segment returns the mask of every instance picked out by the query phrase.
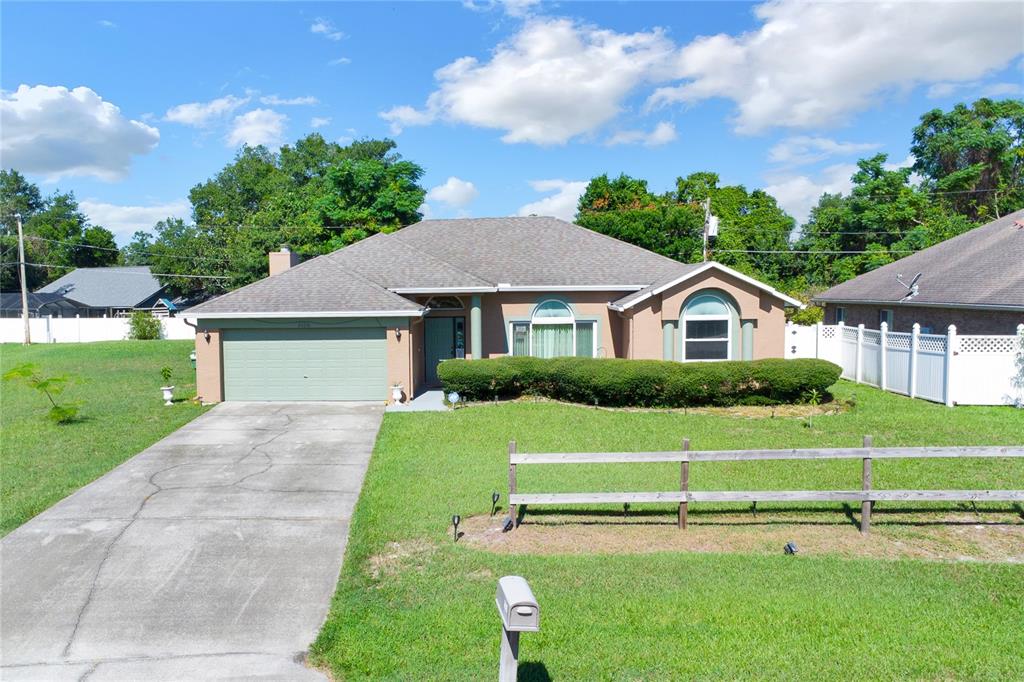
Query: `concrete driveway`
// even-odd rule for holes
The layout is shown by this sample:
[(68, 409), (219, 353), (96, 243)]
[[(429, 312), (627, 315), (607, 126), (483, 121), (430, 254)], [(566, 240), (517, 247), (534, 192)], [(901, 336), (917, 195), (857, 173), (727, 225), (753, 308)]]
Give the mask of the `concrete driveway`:
[(323, 623), (337, 582), (351, 518), (383, 412), (377, 403), (226, 403), (218, 406), (9, 534), (0, 543), (2, 574), (0, 583), (0, 677), (4, 680), (135, 680), (258, 679), (291, 680), (324, 679), (302, 664), (304, 653)]

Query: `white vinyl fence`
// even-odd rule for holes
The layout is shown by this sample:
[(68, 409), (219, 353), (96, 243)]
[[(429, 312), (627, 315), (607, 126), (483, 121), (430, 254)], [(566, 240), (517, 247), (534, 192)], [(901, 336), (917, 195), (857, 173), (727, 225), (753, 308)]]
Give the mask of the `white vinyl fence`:
[(915, 323), (912, 333), (890, 332), (884, 322), (878, 330), (838, 325), (801, 326), (790, 323), (786, 328), (786, 358), (822, 358), (841, 366), (843, 378), (909, 396), (946, 404), (1024, 406), (1024, 324), (1018, 326), (1016, 335), (958, 335), (954, 326), (950, 326), (946, 334), (923, 334)]
[[(123, 340), (128, 337), (129, 321), (127, 317), (108, 318), (56, 317), (29, 318), (32, 343), (90, 342), (94, 341)], [(164, 317), (160, 319), (163, 339), (194, 339), (195, 330), (185, 324), (184, 317)], [(22, 318), (0, 318), (0, 342), (22, 342), (24, 338), (24, 327)]]

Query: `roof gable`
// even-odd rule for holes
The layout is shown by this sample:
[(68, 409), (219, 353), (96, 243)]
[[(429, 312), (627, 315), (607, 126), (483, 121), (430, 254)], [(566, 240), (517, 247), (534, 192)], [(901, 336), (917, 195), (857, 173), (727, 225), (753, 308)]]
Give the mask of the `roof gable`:
[(688, 264), (685, 270), (665, 277), (640, 291), (634, 292), (609, 304), (612, 309), (621, 311), (631, 308), (653, 296), (660, 294), (709, 270), (714, 270), (721, 272), (745, 282), (781, 300), (786, 304), (797, 307), (803, 308), (804, 304), (798, 300), (785, 294), (762, 282), (733, 269), (714, 261), (710, 261), (702, 264)]

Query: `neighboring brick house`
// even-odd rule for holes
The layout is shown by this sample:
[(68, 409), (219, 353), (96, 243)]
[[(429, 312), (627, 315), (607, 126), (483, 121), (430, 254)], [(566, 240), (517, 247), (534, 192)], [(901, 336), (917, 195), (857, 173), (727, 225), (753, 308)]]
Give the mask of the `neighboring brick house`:
[(295, 254), (285, 251), (270, 254), (270, 277), (189, 309), (187, 316), (197, 319), (197, 391), (204, 400), (383, 400), (390, 385), (399, 384), (407, 397), (438, 384), (437, 365), (446, 359), (529, 355), (543, 357), (570, 356), (697, 361), (783, 357), (785, 306), (801, 303), (754, 279), (717, 263), (685, 264), (567, 222), (547, 217), (426, 220), (389, 234), (379, 234), (332, 253), (298, 264)]
[[(1024, 209), (1006, 216), (838, 285), (815, 297), (813, 301), (825, 307), (825, 324), (864, 325), (875, 330), (885, 320), (890, 330), (909, 333), (914, 323), (920, 324), (924, 332), (942, 333), (952, 324), (960, 334), (1014, 334), (1018, 324), (1024, 323)], [(904, 282), (909, 283), (921, 273), (915, 296), (896, 278), (901, 275)]]

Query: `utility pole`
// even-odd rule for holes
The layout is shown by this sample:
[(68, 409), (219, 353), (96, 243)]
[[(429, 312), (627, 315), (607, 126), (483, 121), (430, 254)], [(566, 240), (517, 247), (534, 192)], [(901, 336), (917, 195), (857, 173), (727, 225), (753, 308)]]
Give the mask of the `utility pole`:
[(703, 240), (702, 261), (707, 263), (709, 254), (709, 237), (717, 237), (718, 229), (718, 218), (711, 214), (710, 204), (711, 204), (710, 196), (703, 201), (704, 215)]
[(22, 217), (20, 213), (16, 213), (15, 216), (17, 225), (18, 235), (19, 269), (21, 289), (22, 314), (24, 326), (24, 345), (31, 345), (30, 325), (28, 307), (27, 284), (25, 269), (25, 261), (24, 238), (22, 221)]

